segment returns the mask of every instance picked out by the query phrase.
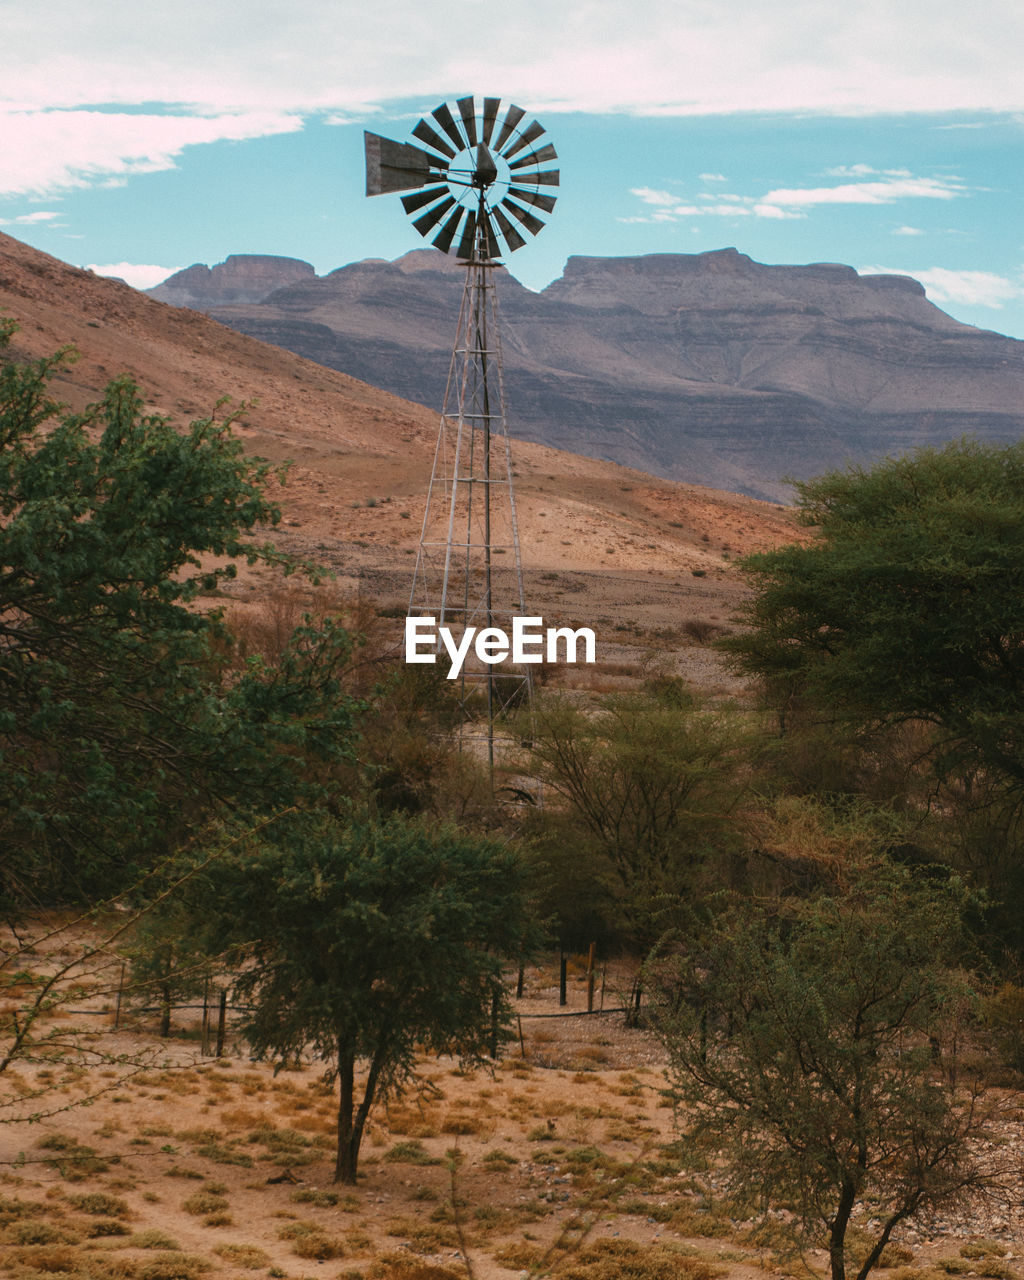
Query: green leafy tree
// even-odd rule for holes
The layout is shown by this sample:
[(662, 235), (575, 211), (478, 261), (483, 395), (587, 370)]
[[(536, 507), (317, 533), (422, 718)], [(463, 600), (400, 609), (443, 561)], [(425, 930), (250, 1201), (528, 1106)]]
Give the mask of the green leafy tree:
[[(963, 895), (954, 882), (933, 879), (876, 861), (851, 870), (833, 863), (827, 887), (808, 898), (736, 904), (687, 937), (687, 953), (661, 956), (651, 966), (668, 998), (660, 1027), (670, 1054), (672, 1087), (692, 1151), (722, 1167), (731, 1193), (751, 1210), (788, 1209), (797, 1233), (828, 1248), (832, 1280), (843, 1280), (854, 1257), (857, 1280), (872, 1272), (898, 1225), (994, 1181), (974, 1141), (987, 1130), (979, 1094), (955, 1088), (933, 1059), (943, 1034), (971, 996), (966, 978), (950, 963), (962, 939)], [(862, 1232), (870, 1238), (865, 1252), (853, 1239)]]
[(999, 447), (962, 441), (887, 461), (869, 469), (853, 468), (798, 485), (801, 520), (819, 532), (815, 541), (753, 556), (743, 562), (757, 593), (746, 611), (751, 630), (720, 641), (742, 671), (764, 677), (775, 706), (835, 720), (859, 730), (886, 730), (914, 723), (929, 726), (928, 755), (940, 778), (984, 776), (1024, 798), (1024, 529), (1024, 444)]
[[(530, 936), (522, 867), (509, 847), (393, 818), (384, 823), (346, 826), (311, 819), (292, 822), (286, 834), (243, 846), (190, 880), (197, 921), (207, 919), (211, 952), (233, 945), (237, 969), (233, 988), (252, 1009), (243, 1029), (257, 1052), (287, 1060), (310, 1048), (329, 1065), (326, 1078), (337, 1081), (339, 1094), (335, 1179), (353, 1184), (366, 1121), (375, 1102), (405, 1088), (413, 1077), (417, 1052), (427, 1049), (476, 1061), (493, 1052), (510, 1019), (502, 959), (522, 957)], [(356, 1065), (361, 1059), (367, 1068), (360, 1093), (357, 1088)]]
[(286, 563), (272, 548), (254, 539), (258, 528), (276, 523), (279, 512), (266, 494), (270, 465), (244, 455), (229, 416), (198, 421), (179, 433), (165, 419), (144, 414), (137, 388), (127, 377), (112, 381), (101, 401), (81, 414), (68, 414), (48, 396), (48, 381), (64, 355), (23, 365), (2, 356), (15, 326), (0, 324), (0, 839), (6, 851), (0, 873), (0, 904), (104, 896), (223, 803), (259, 809), (292, 802), (307, 788), (306, 761), (343, 754), (352, 743), (352, 701), (342, 696), (338, 677), (348, 658), (348, 637), (334, 624), (298, 629), (275, 665), (254, 658), (241, 674), (230, 672), (224, 656), (228, 641), (218, 612), (194, 608), (197, 598), (234, 574), (236, 560)]
[[(586, 922), (591, 929), (601, 914), (629, 940), (646, 950), (658, 936), (660, 912), (696, 888), (709, 854), (727, 842), (731, 813), (740, 792), (741, 759), (751, 735), (729, 711), (700, 711), (690, 695), (675, 683), (665, 693), (617, 695), (603, 699), (595, 710), (560, 695), (541, 700), (533, 716), (531, 768), (553, 798), (530, 824), (548, 883), (547, 904), (570, 931)], [(581, 884), (580, 867), (586, 867), (586, 884)]]

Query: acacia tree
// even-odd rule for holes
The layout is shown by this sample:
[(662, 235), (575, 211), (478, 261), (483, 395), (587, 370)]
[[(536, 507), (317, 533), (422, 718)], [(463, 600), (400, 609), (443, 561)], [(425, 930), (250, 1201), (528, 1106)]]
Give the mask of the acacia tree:
[(348, 637), (336, 624), (299, 628), (276, 664), (253, 660), (241, 675), (227, 670), (225, 632), (218, 612), (188, 607), (234, 574), (237, 558), (289, 565), (273, 548), (257, 540), (260, 527), (274, 525), (280, 512), (267, 495), (270, 464), (245, 456), (229, 415), (202, 419), (180, 433), (161, 417), (144, 415), (137, 387), (127, 377), (113, 380), (100, 402), (80, 414), (68, 414), (48, 395), (48, 382), (63, 355), (23, 365), (3, 356), (15, 325), (0, 320), (0, 839), (6, 852), (0, 869), (0, 906), (106, 896), (134, 878), (133, 871), (174, 846), (175, 837), (225, 803), (261, 810), (294, 800), (307, 786), (307, 760), (344, 754), (352, 741), (353, 702), (342, 695), (338, 677), (348, 658)]
[(852, 468), (797, 485), (801, 521), (819, 531), (816, 541), (751, 556), (743, 562), (756, 590), (746, 614), (750, 629), (719, 641), (743, 672), (764, 677), (776, 707), (811, 706), (818, 719), (832, 718), (859, 729), (877, 730), (917, 722), (931, 728), (930, 759), (941, 778), (981, 774), (1024, 797), (1024, 738), (1018, 729), (1024, 716), (1024, 442), (998, 448), (965, 440), (882, 462), (870, 469)]
[[(658, 915), (681, 895), (693, 893), (702, 861), (725, 837), (729, 814), (740, 791), (738, 779), (743, 748), (750, 737), (733, 716), (723, 711), (701, 711), (681, 686), (673, 683), (664, 694), (634, 694), (606, 697), (592, 710), (560, 695), (540, 700), (531, 722), (531, 769), (549, 792), (561, 798), (534, 816), (531, 827), (550, 885), (551, 906), (567, 920), (589, 899), (591, 909), (615, 915), (633, 942), (646, 950), (659, 934)], [(587, 867), (588, 885), (580, 886), (580, 862)]]
[[(384, 823), (342, 826), (324, 820), (298, 819), (266, 840), (246, 843), (190, 880), (195, 920), (212, 952), (232, 946), (236, 968), (234, 990), (253, 1008), (242, 1028), (257, 1052), (284, 1060), (311, 1049), (327, 1063), (326, 1079), (338, 1082), (339, 1096), (335, 1180), (354, 1184), (365, 1123), (375, 1102), (406, 1088), (413, 1076), (417, 1051), (424, 1049), (477, 1061), (493, 1052), (495, 1039), (506, 1037), (509, 1012), (502, 960), (522, 957), (530, 939), (523, 872), (515, 853), (507, 846), (393, 818)], [(362, 1059), (367, 1067), (361, 1093), (357, 1090), (356, 1065)]]
[(662, 955), (650, 965), (666, 997), (660, 1028), (670, 1054), (672, 1087), (691, 1149), (722, 1166), (732, 1195), (760, 1212), (786, 1207), (798, 1232), (816, 1244), (824, 1232), (833, 1280), (844, 1280), (851, 1256), (850, 1227), (854, 1222), (873, 1237), (855, 1275), (867, 1278), (899, 1224), (993, 1182), (973, 1142), (987, 1127), (979, 1093), (957, 1091), (932, 1058), (944, 1028), (970, 995), (965, 977), (949, 963), (961, 939), (962, 894), (954, 882), (936, 882), (875, 861), (808, 899), (772, 904), (737, 903), (688, 938), (687, 954)]

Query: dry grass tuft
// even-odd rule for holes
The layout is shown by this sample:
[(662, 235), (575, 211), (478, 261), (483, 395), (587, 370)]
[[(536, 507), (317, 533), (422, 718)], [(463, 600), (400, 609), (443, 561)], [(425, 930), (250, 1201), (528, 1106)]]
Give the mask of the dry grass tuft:
[(70, 1203), (81, 1212), (95, 1216), (127, 1218), (131, 1216), (128, 1204), (118, 1197), (99, 1192), (93, 1192), (68, 1197)]
[(291, 1242), (292, 1252), (298, 1257), (311, 1260), (322, 1261), (345, 1256), (347, 1251), (342, 1241), (325, 1233), (318, 1224), (307, 1221), (297, 1221), (279, 1229), (278, 1234), (280, 1238)]
[(383, 1159), (388, 1162), (424, 1166), (439, 1165), (443, 1162), (440, 1157), (434, 1156), (427, 1152), (420, 1141), (412, 1139), (397, 1143), (384, 1154)]
[(464, 1280), (465, 1271), (447, 1265), (430, 1262), (400, 1253), (391, 1253), (383, 1256), (370, 1265), (364, 1274), (368, 1280), (452, 1280), (457, 1277)]
[(229, 1202), (225, 1197), (206, 1191), (200, 1191), (190, 1196), (183, 1202), (182, 1207), (186, 1212), (195, 1216), (210, 1214), (227, 1209)]
[(202, 1257), (176, 1252), (169, 1252), (165, 1254), (158, 1254), (153, 1260), (143, 1263), (136, 1274), (136, 1280), (197, 1280), (212, 1268), (210, 1262)]
[(706, 1261), (689, 1256), (680, 1247), (669, 1244), (646, 1245), (614, 1239), (598, 1241), (579, 1250), (574, 1256), (555, 1267), (554, 1274), (561, 1280), (623, 1280), (624, 1275), (633, 1280), (709, 1280), (724, 1273), (722, 1268)]
[(421, 1254), (436, 1254), (445, 1249), (459, 1249), (461, 1245), (459, 1234), (454, 1225), (438, 1222), (427, 1222), (414, 1218), (397, 1218), (386, 1223), (385, 1230), (389, 1236), (402, 1238), (413, 1252)]
[(180, 1252), (180, 1246), (177, 1241), (163, 1231), (155, 1228), (151, 1228), (135, 1233), (121, 1243), (126, 1247), (145, 1249), (155, 1249)]
[(258, 1270), (269, 1267), (271, 1263), (271, 1258), (264, 1250), (256, 1246), (244, 1244), (222, 1244), (214, 1247), (213, 1252), (230, 1264), (246, 1270)]

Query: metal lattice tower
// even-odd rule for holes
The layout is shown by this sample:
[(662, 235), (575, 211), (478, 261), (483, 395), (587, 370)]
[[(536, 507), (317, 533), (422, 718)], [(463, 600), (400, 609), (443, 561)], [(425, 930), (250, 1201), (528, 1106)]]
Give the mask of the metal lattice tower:
[[(367, 194), (416, 190), (401, 199), (417, 230), (443, 252), (452, 252), (466, 264), (466, 277), (415, 569), (409, 614), (432, 617), (458, 641), (467, 628), (499, 628), (510, 635), (512, 617), (525, 615), (523, 579), (507, 425), (495, 275), (502, 243), (512, 252), (526, 244), (521, 229), (535, 236), (544, 224), (538, 213), (551, 213), (557, 198), (546, 189), (559, 186), (559, 170), (541, 168), (557, 156), (551, 144), (536, 145), (546, 132), (536, 120), (521, 128), (526, 112), (512, 104), (502, 113), (500, 99), (484, 98), (481, 110), (472, 97), (439, 106), (412, 131), (428, 150), (366, 133)], [(484, 740), (493, 777), (496, 742), (495, 725), (509, 709), (532, 702), (532, 667), (482, 663), (471, 652), (457, 680), (464, 714), (460, 738)]]
[[(525, 614), (524, 588), (505, 407), (495, 278), (495, 262), (475, 257), (469, 261), (417, 558), (409, 614), (433, 617), (458, 639), (468, 627), (498, 627), (510, 634), (512, 616)], [(472, 724), (485, 722), (489, 764), (494, 765), (494, 723), (512, 707), (529, 703), (532, 697), (531, 666), (514, 667), (506, 663), (487, 666), (471, 657), (459, 675), (459, 689), (464, 711), (462, 736), (473, 736)]]

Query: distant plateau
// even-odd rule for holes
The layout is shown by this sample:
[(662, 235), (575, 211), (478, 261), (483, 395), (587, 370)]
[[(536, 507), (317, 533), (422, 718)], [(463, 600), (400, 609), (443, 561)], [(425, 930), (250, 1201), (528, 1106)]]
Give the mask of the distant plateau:
[[(1002, 443), (1024, 436), (1024, 341), (961, 324), (927, 300), (923, 286), (906, 276), (862, 275), (841, 264), (764, 265), (730, 248), (702, 254), (618, 258), (570, 257), (561, 277), (536, 294), (498, 268), (505, 384), (512, 435), (670, 478), (783, 502), (793, 495), (784, 478), (807, 478), (828, 469), (967, 435)], [(393, 262), (368, 259), (319, 276), (306, 261), (265, 255), (233, 255), (220, 265), (188, 267), (148, 292), (154, 299), (204, 312), (232, 328), (436, 410), (440, 408), (466, 268), (436, 250), (416, 250)]]

